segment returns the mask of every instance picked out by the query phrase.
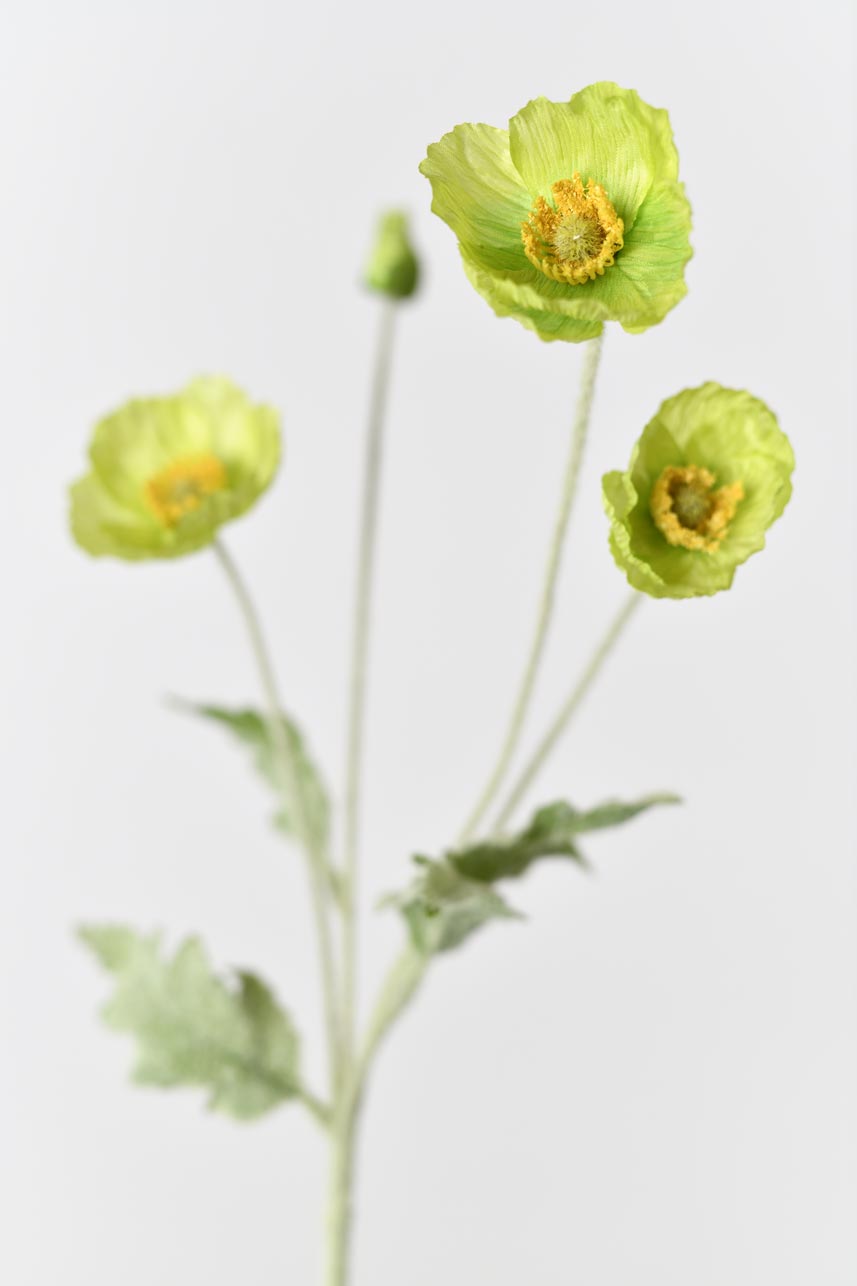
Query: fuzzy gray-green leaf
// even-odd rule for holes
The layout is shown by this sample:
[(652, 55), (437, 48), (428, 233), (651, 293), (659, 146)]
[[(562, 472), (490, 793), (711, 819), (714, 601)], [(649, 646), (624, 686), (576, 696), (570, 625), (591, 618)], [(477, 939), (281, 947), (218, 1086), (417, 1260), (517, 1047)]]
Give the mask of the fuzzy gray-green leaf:
[(491, 887), (465, 877), (446, 862), (417, 858), (419, 873), (409, 888), (385, 900), (388, 905), (395, 905), (405, 917), (414, 946), (425, 955), (453, 949), (458, 946), (483, 925), (494, 919), (521, 918)]
[(291, 1098), (304, 1097), (298, 1073), (299, 1041), (289, 1017), (278, 1005), (267, 986), (253, 974), (239, 971), (231, 985), (212, 974), (202, 945), (195, 937), (185, 941), (171, 958), (162, 952), (158, 934), (145, 936), (121, 926), (91, 926), (80, 929), (80, 937), (115, 978), (116, 987), (102, 1014), (107, 1025), (137, 1038), (137, 1060), (132, 1077), (137, 1083), (165, 1087), (197, 1086), (208, 1090), (208, 1106), (239, 1119), (254, 1119)]
[(526, 829), (516, 835), (478, 843), (450, 853), (447, 860), (453, 868), (468, 879), (488, 883), (501, 879), (517, 877), (525, 873), (535, 861), (545, 858), (566, 857), (586, 865), (576, 840), (583, 833), (624, 823), (654, 805), (679, 802), (677, 796), (659, 794), (628, 803), (611, 800), (584, 812), (561, 800), (538, 809)]
[[(297, 835), (296, 819), (301, 815), (293, 800), (286, 806), (282, 801), (274, 819), (275, 826), (287, 834), (307, 839), (317, 851), (326, 852), (329, 838), (330, 810), (328, 796), (319, 772), (308, 752), (302, 736), (297, 727), (285, 714), (281, 714), (282, 725), (299, 775), (309, 836)], [(270, 724), (264, 715), (251, 708), (233, 709), (176, 700), (175, 707), (220, 724), (251, 750), (257, 771), (273, 787), (279, 791), (280, 785)]]

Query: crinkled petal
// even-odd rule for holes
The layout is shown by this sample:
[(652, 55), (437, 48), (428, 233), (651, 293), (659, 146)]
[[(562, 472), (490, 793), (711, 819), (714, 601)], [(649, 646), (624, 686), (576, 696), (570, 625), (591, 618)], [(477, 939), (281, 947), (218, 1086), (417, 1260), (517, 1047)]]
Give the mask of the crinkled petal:
[(588, 284), (593, 287), (586, 301), (592, 301), (592, 312), (603, 309), (603, 316), (620, 322), (626, 331), (638, 333), (661, 321), (687, 293), (683, 269), (693, 253), (690, 243), (691, 213), (682, 184), (669, 182), (654, 184), (640, 207), (636, 221), (614, 263), (601, 277)]
[(530, 194), (549, 197), (553, 183), (579, 172), (584, 181), (590, 179), (602, 185), (625, 224), (626, 234), (630, 232), (644, 198), (655, 180), (677, 180), (678, 160), (667, 112), (645, 103), (634, 90), (623, 89), (611, 82), (598, 82), (573, 95), (568, 103), (556, 103), (544, 98), (534, 99), (509, 121), (510, 155)]
[(734, 569), (727, 569), (725, 577), (716, 573), (720, 570), (701, 564), (695, 554), (668, 544), (654, 525), (647, 506), (643, 506), (629, 476), (618, 471), (603, 476), (603, 494), (605, 509), (611, 521), (610, 546), (615, 561), (625, 573), (631, 587), (655, 597), (681, 598), (711, 593), (730, 586)]
[(263, 489), (273, 477), (280, 461), (281, 443), (278, 414), (274, 408), (263, 404), (254, 404), (243, 391), (227, 379), (220, 377), (202, 377), (192, 382), (181, 396), (182, 402), (204, 423), (204, 436), (200, 449), (210, 451), (224, 462), (233, 488), (249, 485), (251, 489)]
[(146, 513), (142, 490), (144, 480), (156, 474), (178, 456), (190, 454), (193, 448), (186, 445), (179, 417), (174, 410), (165, 410), (163, 404), (172, 403), (173, 399), (132, 399), (117, 411), (105, 417), (96, 425), (89, 453), (94, 470), (104, 488), (122, 504), (139, 513)]
[(576, 285), (555, 281), (529, 263), (523, 253), (512, 269), (490, 268), (466, 246), (461, 249), (466, 262), (493, 276), (492, 295), (509, 310), (556, 312), (583, 322), (619, 321), (628, 331), (639, 332), (659, 322), (687, 293), (682, 270), (692, 253), (689, 241), (690, 211), (681, 184), (656, 184), (641, 207), (636, 223), (615, 263), (599, 278)]
[(161, 548), (165, 531), (154, 519), (120, 504), (104, 486), (96, 474), (91, 473), (80, 479), (70, 487), (70, 523), (73, 537), (78, 545), (94, 556), (111, 555), (130, 560), (152, 558), (152, 547)]
[(433, 195), (432, 210), (447, 222), (474, 259), (484, 268), (512, 269), (526, 265), (519, 228), (531, 209), (531, 198), (511, 160), (508, 132), (483, 124), (464, 124), (456, 127), (437, 143), (430, 145), (419, 170), (431, 181)]
[(483, 270), (462, 245), (461, 252), (466, 273), (472, 284), (500, 317), (513, 317), (545, 341), (558, 340), (581, 342), (598, 336), (603, 328), (601, 323), (579, 318), (552, 307), (549, 301), (529, 282), (513, 282), (508, 277)]

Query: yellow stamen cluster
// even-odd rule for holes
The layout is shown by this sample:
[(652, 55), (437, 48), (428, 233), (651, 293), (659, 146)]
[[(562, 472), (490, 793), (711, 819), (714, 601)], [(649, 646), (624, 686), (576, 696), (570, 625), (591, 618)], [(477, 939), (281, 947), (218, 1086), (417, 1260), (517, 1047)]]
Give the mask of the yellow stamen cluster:
[(183, 517), (199, 507), (207, 496), (226, 488), (228, 479), (224, 463), (217, 457), (207, 452), (175, 460), (145, 482), (143, 489), (144, 499), (149, 508), (164, 525), (170, 527), (177, 525)]
[(653, 487), (650, 499), (650, 510), (655, 523), (670, 544), (692, 550), (714, 553), (726, 535), (739, 503), (744, 497), (744, 489), (740, 480), (712, 491), (716, 476), (706, 468), (690, 465), (685, 467), (669, 466), (665, 468)]
[(559, 180), (552, 185), (553, 206), (540, 195), (536, 200), (528, 218), (522, 225), (522, 239), (526, 255), (531, 263), (552, 279), (569, 284), (581, 284), (603, 274), (623, 245), (624, 225), (603, 188), (590, 179), (584, 188), (579, 172), (575, 172), (571, 179)]

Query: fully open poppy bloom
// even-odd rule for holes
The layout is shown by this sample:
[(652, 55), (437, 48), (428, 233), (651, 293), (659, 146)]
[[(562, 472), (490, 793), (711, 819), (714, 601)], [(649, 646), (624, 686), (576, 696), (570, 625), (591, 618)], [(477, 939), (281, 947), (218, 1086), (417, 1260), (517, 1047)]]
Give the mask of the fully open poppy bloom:
[(246, 512), (273, 480), (280, 458), (279, 414), (268, 406), (252, 404), (242, 391), (225, 378), (199, 378), (177, 395), (130, 401), (97, 424), (89, 451), (92, 470), (71, 487), (71, 527), (76, 542), (90, 554), (113, 556), (130, 560), (175, 557), (209, 545), (220, 525)]
[(611, 520), (610, 546), (616, 561), (633, 587), (656, 597), (680, 598), (712, 594), (731, 585), (736, 567), (764, 547), (766, 530), (784, 510), (792, 492), (793, 450), (770, 408), (752, 395), (711, 382), (683, 392), (664, 402), (635, 445), (627, 472), (606, 473), (603, 480), (604, 505)]
[(431, 147), (420, 168), (433, 186), (433, 209), (456, 233), (464, 265), (471, 282), (500, 316), (512, 316), (545, 339), (584, 340), (598, 336), (605, 321), (617, 321), (629, 332), (640, 332), (661, 321), (685, 294), (684, 267), (690, 256), (690, 208), (678, 176), (678, 160), (667, 112), (647, 105), (635, 91), (600, 81), (561, 103), (536, 98), (511, 119), (508, 131), (481, 124), (461, 124)]

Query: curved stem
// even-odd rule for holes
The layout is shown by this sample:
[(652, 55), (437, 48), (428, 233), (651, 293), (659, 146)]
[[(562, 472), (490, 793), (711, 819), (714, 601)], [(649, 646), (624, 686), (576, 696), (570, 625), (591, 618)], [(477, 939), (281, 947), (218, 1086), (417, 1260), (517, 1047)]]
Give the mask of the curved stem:
[(391, 1027), (410, 1003), (420, 986), (432, 958), (419, 951), (409, 942), (394, 962), (386, 975), (366, 1031), (356, 1069), (356, 1076), (359, 1084), (363, 1084), (380, 1045)]
[(559, 509), (552, 536), (533, 640), (508, 727), (496, 764), (479, 799), (461, 833), (459, 843), (466, 843), (475, 832), (501, 785), (518, 744), (544, 649), (552, 615), (557, 581), (565, 539), (576, 490), (591, 411), (602, 341), (600, 336), (586, 343), (581, 383)]
[(642, 599), (641, 593), (633, 592), (616, 615), (588, 663), (580, 679), (562, 706), (515, 783), (507, 800), (496, 820), (494, 830), (502, 830), (569, 724), (573, 716)]
[(344, 856), (345, 878), (343, 962), (343, 1036), (347, 1058), (351, 1058), (354, 1037), (357, 977), (357, 898), (360, 804), (370, 620), (377, 536), (379, 497), (383, 450), (383, 432), (393, 348), (396, 302), (392, 298), (383, 300), (367, 428), (351, 656), (344, 820)]
[(282, 709), (273, 668), (258, 615), (246, 585), (233, 559), (220, 539), (213, 541), (213, 549), (233, 590), (247, 628), (263, 691), (269, 728), (281, 793), (287, 808), (294, 812), (296, 832), (301, 839), (307, 855), (311, 894), (318, 944), (326, 1020), (330, 1080), (334, 1085), (338, 1075), (340, 1042), (337, 1012), (334, 955), (327, 909), (326, 857), (313, 837), (312, 828), (309, 824), (303, 787), (282, 717)]

